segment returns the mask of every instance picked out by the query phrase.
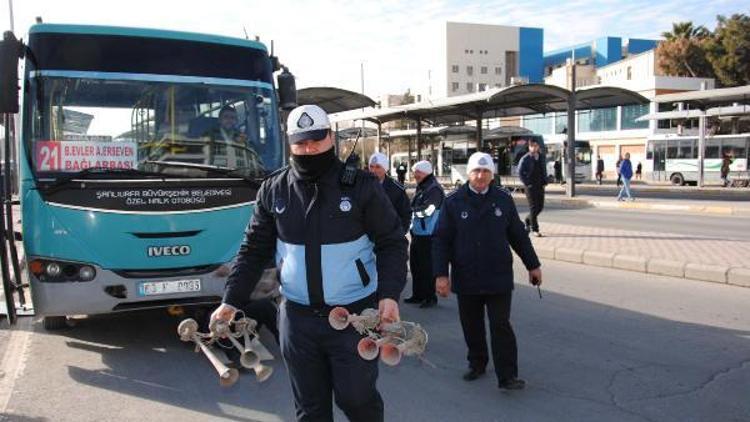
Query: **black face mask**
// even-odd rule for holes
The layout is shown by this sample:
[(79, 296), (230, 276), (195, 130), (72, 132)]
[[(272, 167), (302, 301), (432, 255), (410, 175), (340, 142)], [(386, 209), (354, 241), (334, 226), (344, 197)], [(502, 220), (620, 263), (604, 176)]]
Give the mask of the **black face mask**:
[(332, 166), (336, 158), (336, 156), (333, 148), (331, 148), (323, 153), (312, 155), (291, 155), (291, 166), (301, 179), (308, 181), (317, 180)]

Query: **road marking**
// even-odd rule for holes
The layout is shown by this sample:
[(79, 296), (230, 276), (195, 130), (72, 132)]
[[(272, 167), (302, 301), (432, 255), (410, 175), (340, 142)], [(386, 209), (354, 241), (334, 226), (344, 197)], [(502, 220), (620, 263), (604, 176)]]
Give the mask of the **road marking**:
[(0, 363), (0, 390), (0, 414), (5, 413), (15, 387), (16, 381), (22, 374), (25, 368), (30, 340), (33, 333), (32, 324), (32, 318), (19, 318), (16, 327), (12, 328), (8, 340), (8, 345), (4, 355)]

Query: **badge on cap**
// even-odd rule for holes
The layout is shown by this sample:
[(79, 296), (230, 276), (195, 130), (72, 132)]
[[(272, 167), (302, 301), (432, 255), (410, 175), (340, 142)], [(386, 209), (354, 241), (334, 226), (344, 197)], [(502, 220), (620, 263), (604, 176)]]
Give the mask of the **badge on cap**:
[(461, 218), (463, 219), (467, 219), (468, 217), (468, 213), (467, 211), (463, 211), (461, 214)]
[(297, 122), (297, 126), (302, 129), (310, 127), (314, 125), (314, 121), (305, 111), (300, 117)]
[(487, 165), (488, 163), (486, 158), (485, 157), (481, 157), (478, 161), (478, 164), (481, 165)]
[(340, 203), (339, 207), (342, 212), (347, 212), (351, 211), (352, 207), (352, 205), (350, 201), (346, 199), (342, 199)]

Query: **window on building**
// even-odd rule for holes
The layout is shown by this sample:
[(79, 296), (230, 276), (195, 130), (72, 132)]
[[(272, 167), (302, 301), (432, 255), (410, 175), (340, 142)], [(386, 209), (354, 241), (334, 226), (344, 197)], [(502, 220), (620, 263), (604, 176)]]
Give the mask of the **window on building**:
[(452, 65), (452, 73), (458, 73), (459, 71), (459, 66), (457, 65)]
[(631, 80), (632, 76), (632, 69), (629, 65), (627, 68), (627, 80)]
[(495, 75), (501, 75), (502, 73), (502, 68), (500, 67), (496, 67), (494, 68), (495, 70)]
[(469, 54), (469, 50), (467, 49), (465, 49), (465, 54)]
[(567, 113), (556, 113), (555, 116), (555, 134), (559, 134), (566, 133), (564, 132), (567, 127)]
[(454, 92), (458, 91), (459, 87), (459, 83), (457, 82), (453, 82), (452, 85), (452, 92)]
[(467, 82), (469, 83), (466, 83), (466, 88), (468, 92), (473, 92), (473, 84), (471, 82)]
[(533, 115), (524, 116), (522, 126), (527, 129), (528, 129), (537, 134), (550, 134), (552, 127), (552, 121), (553, 115), (548, 115), (537, 114)]
[(480, 73), (483, 74), (487, 74), (487, 68), (486, 66), (482, 66), (480, 69)]
[(581, 111), (578, 115), (578, 132), (590, 132), (609, 131), (616, 130), (616, 122), (617, 108), (613, 106), (612, 108), (596, 109)]
[(649, 125), (648, 121), (636, 121), (636, 119), (649, 113), (649, 104), (638, 104), (636, 105), (622, 106), (622, 116), (621, 125), (622, 129), (647, 129)]
[(495, 83), (494, 87), (495, 86), (497, 88), (501, 88), (502, 86), (502, 84), (500, 83)]
[(466, 71), (467, 69), (467, 75), (472, 76), (473, 74), (473, 66), (467, 66)]
[(475, 53), (474, 52), (473, 49), (470, 49), (469, 52), (471, 54)]
[(479, 89), (477, 89), (481, 92), (486, 90), (487, 88), (487, 84), (483, 83), (480, 83), (479, 85)]

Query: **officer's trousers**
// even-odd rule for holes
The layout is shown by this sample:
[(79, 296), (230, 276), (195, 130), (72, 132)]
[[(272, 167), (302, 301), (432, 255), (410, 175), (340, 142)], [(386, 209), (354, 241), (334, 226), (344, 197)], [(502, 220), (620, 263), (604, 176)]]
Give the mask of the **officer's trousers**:
[(488, 295), (458, 295), (458, 305), (461, 323), (468, 350), (469, 367), (481, 371), (485, 369), (488, 362), (488, 352), (486, 342), (485, 319), (485, 308), (488, 315), (493, 362), (498, 381), (518, 377), (516, 337), (509, 320), (510, 315), (512, 295), (512, 291), (504, 294)]
[(436, 300), (437, 298), (435, 291), (435, 282), (432, 271), (432, 236), (419, 236), (412, 234), (410, 248), (410, 269), (412, 277), (412, 281), (413, 297), (423, 300)]
[(361, 358), (357, 352), (357, 344), (362, 337), (350, 326), (342, 331), (334, 330), (329, 324), (327, 315), (314, 313), (308, 309), (302, 309), (285, 301), (280, 307), (279, 320), (281, 350), (289, 373), (295, 404), (297, 421), (333, 421), (332, 396), (350, 421), (383, 421), (383, 401), (375, 386), (378, 375), (378, 360), (368, 361)]
[(525, 221), (530, 231), (539, 232), (538, 215), (543, 211), (545, 191), (543, 186), (541, 187), (526, 188), (525, 193), (528, 202), (529, 210), (529, 214)]

